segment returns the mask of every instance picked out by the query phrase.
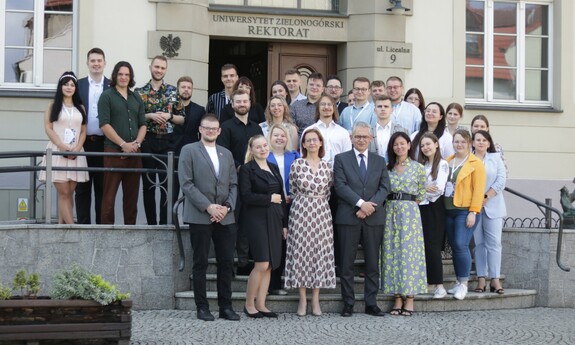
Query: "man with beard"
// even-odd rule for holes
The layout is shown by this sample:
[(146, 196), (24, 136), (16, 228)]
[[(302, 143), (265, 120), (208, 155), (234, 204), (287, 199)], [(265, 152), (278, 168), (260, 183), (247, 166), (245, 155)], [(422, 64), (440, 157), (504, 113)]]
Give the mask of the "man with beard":
[[(232, 93), (232, 107), (236, 116), (221, 124), (221, 133), (217, 140), (217, 144), (222, 146), (230, 150), (234, 159), (236, 169), (239, 171), (240, 166), (244, 164), (249, 139), (253, 136), (259, 134), (263, 135), (261, 127), (256, 123), (248, 119), (248, 115), (250, 107), (250, 94), (247, 90), (238, 89)], [(251, 268), (248, 261), (248, 253), (249, 249), (246, 235), (244, 230), (239, 226), (237, 234), (236, 248), (238, 260), (238, 264), (237, 275), (249, 275)], [(240, 208), (239, 197), (235, 208), (236, 212), (236, 224), (239, 217), (239, 212)]]
[[(144, 102), (147, 128), (146, 138), (141, 147), (142, 153), (165, 154), (176, 149), (176, 143), (173, 136), (174, 124), (184, 124), (184, 116), (172, 114), (172, 109), (176, 102), (176, 88), (163, 81), (167, 70), (167, 59), (163, 56), (157, 56), (151, 61), (150, 70), (152, 79), (144, 86), (135, 90), (140, 96)], [(162, 182), (162, 186), (167, 192), (167, 182), (165, 174), (149, 173), (142, 175), (143, 197), (145, 213), (148, 225), (157, 225), (156, 208), (156, 191), (155, 186), (157, 177)], [(160, 190), (160, 213), (159, 224), (167, 224), (167, 196), (165, 190)], [(165, 170), (166, 168), (161, 162), (151, 157), (143, 157), (142, 162), (144, 168)], [(167, 161), (162, 158), (163, 163)]]
[(307, 98), (305, 99), (294, 102), (290, 108), (292, 117), (294, 120), (298, 129), (298, 134), (300, 139), (304, 129), (315, 123), (316, 104), (325, 90), (325, 83), (323, 75), (317, 72), (312, 74), (308, 77), (307, 88)]
[(177, 80), (177, 93), (178, 101), (174, 107), (173, 110), (174, 117), (180, 115), (184, 117), (183, 124), (175, 126), (174, 131), (176, 146), (176, 154), (179, 155), (181, 148), (187, 144), (199, 141), (199, 128), (202, 117), (206, 114), (205, 108), (192, 101), (191, 100), (193, 92), (193, 81), (191, 77), (187, 76), (183, 76)]
[(209, 305), (206, 295), (206, 273), (211, 240), (214, 245), (217, 264), (217, 282), (219, 314), (220, 318), (239, 322), (240, 318), (232, 309), (232, 292), (231, 287), (233, 271), (233, 251), (236, 235), (235, 219), (231, 209), (236, 205), (237, 193), (237, 175), (232, 155), (229, 150), (216, 144), (216, 139), (220, 133), (219, 122), (214, 114), (208, 114), (202, 119), (199, 129), (201, 140), (186, 146), (182, 149), (178, 166), (179, 178), (186, 201), (184, 208), (183, 221), (190, 226), (190, 236), (193, 252), (193, 278), (194, 298), (197, 310), (197, 318), (206, 321), (212, 321), (216, 318), (209, 312)]
[(340, 78), (336, 75), (329, 75), (327, 78), (325, 92), (330, 96), (336, 100), (337, 109), (340, 116), (342, 112), (348, 105), (346, 102), (342, 102), (340, 99), (343, 92), (342, 83)]
[(387, 95), (391, 98), (393, 108), (392, 121), (400, 125), (404, 128), (407, 129), (409, 134), (419, 130), (422, 119), (421, 111), (414, 105), (403, 100), (404, 87), (401, 78), (396, 76), (392, 76), (387, 79), (386, 84)]

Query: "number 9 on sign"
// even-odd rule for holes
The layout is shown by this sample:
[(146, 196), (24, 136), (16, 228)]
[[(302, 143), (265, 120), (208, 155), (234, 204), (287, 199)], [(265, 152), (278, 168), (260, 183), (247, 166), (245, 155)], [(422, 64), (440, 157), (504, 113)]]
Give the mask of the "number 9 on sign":
[(391, 64), (395, 63), (396, 59), (397, 59), (396, 54), (391, 54), (390, 57)]

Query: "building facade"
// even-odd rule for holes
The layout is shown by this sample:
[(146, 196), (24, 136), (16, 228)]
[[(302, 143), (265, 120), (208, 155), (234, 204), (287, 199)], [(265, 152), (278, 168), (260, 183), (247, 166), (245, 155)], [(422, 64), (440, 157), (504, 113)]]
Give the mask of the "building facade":
[[(221, 90), (219, 70), (224, 63), (236, 63), (240, 74), (253, 80), (259, 104), (265, 104), (270, 84), (290, 68), (298, 68), (305, 76), (314, 71), (339, 75), (346, 91), (351, 89), (351, 81), (358, 76), (384, 80), (393, 75), (402, 77), (406, 90), (415, 86), (422, 91), (427, 102), (436, 101), (445, 105), (455, 101), (465, 106), (462, 123), (468, 126), (474, 115), (483, 114), (489, 118), (494, 139), (503, 147), (509, 169), (508, 186), (541, 200), (551, 198), (559, 206), (559, 188), (566, 184), (571, 190), (575, 167), (575, 73), (572, 57), (575, 46), (575, 28), (571, 19), (575, 14), (575, 3), (565, 0), (451, 0), (443, 1), (405, 0), (400, 4), (409, 11), (388, 11), (396, 1), (378, 0), (127, 0), (123, 1), (101, 0), (0, 0), (0, 49), (0, 122), (0, 144), (3, 151), (44, 149), (47, 139), (43, 129), (43, 113), (52, 95), (57, 77), (65, 70), (75, 70), (80, 77), (87, 74), (85, 53), (92, 47), (101, 47), (106, 53), (108, 77), (116, 61), (125, 60), (133, 64), (138, 87), (148, 82), (150, 57), (164, 54), (170, 59), (166, 81), (174, 84), (181, 75), (190, 75), (194, 80), (193, 101), (205, 106), (208, 94)], [(534, 216), (535, 209), (509, 195), (509, 215), (516, 217)], [(0, 181), (0, 191), (27, 187), (27, 177), (6, 174)], [(7, 159), (0, 165), (15, 164)]]

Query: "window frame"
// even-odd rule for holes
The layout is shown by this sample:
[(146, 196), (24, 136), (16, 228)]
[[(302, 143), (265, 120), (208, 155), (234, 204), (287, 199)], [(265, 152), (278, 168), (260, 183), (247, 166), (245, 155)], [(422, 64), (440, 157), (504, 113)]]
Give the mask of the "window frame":
[[(477, 106), (490, 106), (516, 108), (539, 108), (546, 109), (553, 108), (554, 100), (554, 85), (556, 77), (554, 62), (554, 47), (556, 46), (554, 30), (554, 0), (473, 0), (484, 2), (484, 32), (472, 31), (467, 31), (467, 22), (465, 26), (465, 83), (467, 83), (467, 67), (483, 67), (483, 98), (472, 98), (467, 96), (467, 88), (465, 92), (466, 105)], [(494, 42), (496, 34), (494, 27), (494, 8), (495, 3), (515, 4), (516, 8), (516, 44), (517, 48), (516, 59), (516, 87), (514, 99), (498, 99), (494, 97), (494, 72), (497, 68), (494, 64)], [(547, 100), (526, 100), (526, 72), (535, 69), (526, 67), (526, 38), (533, 36), (526, 33), (525, 18), (527, 5), (538, 5), (547, 6), (547, 13), (548, 29), (547, 38), (548, 44), (547, 51), (548, 67), (537, 69), (541, 71), (547, 70)], [(484, 38), (483, 51), (483, 65), (467, 64), (467, 40), (468, 34), (477, 34), (482, 33)]]
[[(4, 70), (6, 42), (5, 43), (6, 27), (6, 4), (7, 0), (0, 0), (0, 23), (4, 23), (0, 28), (0, 92), (4, 93), (7, 91), (53, 91), (56, 87), (58, 83), (48, 83), (43, 81), (44, 67), (44, 56), (46, 51), (44, 43), (45, 21), (45, 13), (48, 12), (57, 14), (61, 11), (46, 11), (44, 7), (46, 0), (33, 0), (34, 7), (33, 12), (34, 19), (33, 56), (33, 74), (31, 83), (9, 82), (5, 82), (5, 70)], [(72, 0), (72, 25), (71, 60), (70, 71), (77, 71), (78, 27), (78, 15), (79, 5), (78, 0)], [(69, 50), (67, 49), (52, 49), (55, 50)], [(68, 12), (61, 12), (67, 14)]]

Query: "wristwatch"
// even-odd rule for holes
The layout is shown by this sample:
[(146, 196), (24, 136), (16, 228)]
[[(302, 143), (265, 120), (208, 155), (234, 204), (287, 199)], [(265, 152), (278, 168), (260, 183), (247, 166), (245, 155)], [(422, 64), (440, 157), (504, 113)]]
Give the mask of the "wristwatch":
[(473, 215), (477, 215), (480, 213), (473, 211), (469, 212), (475, 214)]
[(141, 146), (140, 142), (136, 141), (135, 142), (137, 145), (139, 149)]

